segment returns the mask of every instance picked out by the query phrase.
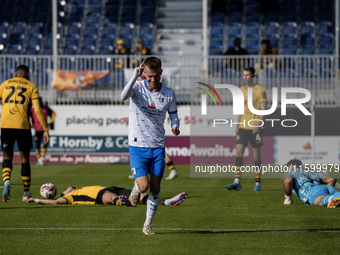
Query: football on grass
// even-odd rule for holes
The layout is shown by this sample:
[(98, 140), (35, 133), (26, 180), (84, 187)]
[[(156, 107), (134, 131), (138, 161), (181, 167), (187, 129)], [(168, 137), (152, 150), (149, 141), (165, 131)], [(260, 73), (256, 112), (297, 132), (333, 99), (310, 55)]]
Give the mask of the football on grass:
[(55, 197), (57, 192), (57, 189), (55, 185), (51, 183), (46, 183), (42, 185), (40, 189), (40, 193), (42, 197), (47, 199), (51, 199)]

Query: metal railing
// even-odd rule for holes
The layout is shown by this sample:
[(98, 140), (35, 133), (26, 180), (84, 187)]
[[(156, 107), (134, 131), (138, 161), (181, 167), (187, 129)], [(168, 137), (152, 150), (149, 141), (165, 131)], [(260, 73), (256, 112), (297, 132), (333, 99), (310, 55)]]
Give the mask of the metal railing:
[[(202, 69), (202, 57), (197, 55), (171, 55), (169, 56), (159, 56), (162, 61), (163, 68), (179, 68), (179, 72), (171, 77), (171, 81), (168, 86), (172, 87), (176, 93), (178, 104), (199, 104), (200, 97), (197, 82), (204, 82), (211, 85), (216, 84), (233, 84), (239, 86), (243, 85), (242, 71), (245, 66), (255, 67), (257, 74), (256, 82), (266, 89), (269, 103), (271, 102), (272, 87), (302, 87), (310, 91), (317, 106), (334, 106), (339, 105), (339, 87), (338, 60), (334, 55), (296, 56), (279, 55), (275, 56), (208, 56), (209, 69), (206, 76)], [(51, 104), (122, 104), (119, 95), (126, 82), (124, 75), (124, 68), (133, 68), (141, 61), (140, 57), (134, 56), (59, 56), (57, 65), (58, 69), (71, 70), (110, 70), (109, 74), (103, 78), (75, 92), (65, 93), (56, 90), (52, 87), (54, 70), (53, 56), (23, 56), (1, 55), (0, 60), (0, 78), (1, 82), (14, 76), (16, 67), (21, 64), (27, 64), (30, 68), (30, 80), (38, 86), (41, 96)], [(222, 92), (221, 97), (224, 104), (232, 104), (231, 94)], [(116, 68), (120, 62), (123, 68)]]

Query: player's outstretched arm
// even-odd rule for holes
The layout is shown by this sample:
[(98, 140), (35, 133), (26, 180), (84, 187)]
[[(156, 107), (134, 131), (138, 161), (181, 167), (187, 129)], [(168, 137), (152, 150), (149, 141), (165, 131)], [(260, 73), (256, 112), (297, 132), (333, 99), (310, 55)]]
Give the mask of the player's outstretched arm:
[(284, 204), (289, 205), (287, 204), (292, 204), (291, 196), (292, 192), (292, 184), (293, 180), (292, 180), (291, 176), (288, 176), (284, 179), (283, 184), (284, 188), (285, 196)]
[(32, 202), (36, 202), (36, 203), (48, 205), (63, 204), (67, 204), (67, 200), (64, 198), (59, 198), (55, 200), (40, 199), (32, 198), (28, 198), (26, 195), (24, 198), (24, 202), (28, 203)]

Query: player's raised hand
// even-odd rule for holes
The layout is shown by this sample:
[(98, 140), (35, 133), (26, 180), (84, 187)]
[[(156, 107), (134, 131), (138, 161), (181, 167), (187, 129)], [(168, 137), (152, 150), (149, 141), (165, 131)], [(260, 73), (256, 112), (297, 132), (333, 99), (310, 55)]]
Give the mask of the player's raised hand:
[(144, 70), (144, 61), (143, 61), (140, 66), (136, 68), (138, 76), (141, 76), (143, 74)]

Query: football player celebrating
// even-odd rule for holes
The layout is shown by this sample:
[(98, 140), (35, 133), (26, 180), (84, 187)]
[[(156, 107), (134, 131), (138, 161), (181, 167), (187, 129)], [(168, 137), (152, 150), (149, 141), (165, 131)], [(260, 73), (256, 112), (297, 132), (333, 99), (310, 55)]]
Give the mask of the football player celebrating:
[[(124, 100), (130, 99), (129, 110), (129, 142), (130, 162), (131, 172), (135, 179), (135, 183), (129, 198), (132, 205), (135, 206), (139, 200), (140, 194), (147, 191), (150, 185), (149, 197), (148, 195), (146, 218), (143, 229), (144, 235), (151, 235), (155, 234), (151, 227), (152, 221), (156, 213), (160, 197), (160, 184), (163, 176), (165, 164), (165, 147), (164, 149), (165, 136), (164, 123), (167, 111), (170, 117), (172, 133), (176, 136), (180, 134), (179, 125), (179, 121), (177, 113), (176, 97), (174, 91), (160, 82), (162, 72), (161, 61), (155, 57), (149, 57), (135, 70), (131, 78), (121, 93), (121, 99)], [(144, 71), (146, 79), (143, 81), (137, 81), (138, 76), (142, 75)], [(147, 177), (150, 173), (150, 179)]]

